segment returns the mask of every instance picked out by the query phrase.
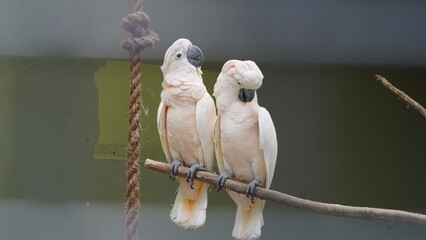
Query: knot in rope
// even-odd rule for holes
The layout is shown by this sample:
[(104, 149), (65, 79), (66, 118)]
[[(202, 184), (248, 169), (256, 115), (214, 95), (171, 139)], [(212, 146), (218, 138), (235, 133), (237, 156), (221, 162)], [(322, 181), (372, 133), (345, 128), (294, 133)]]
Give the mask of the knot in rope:
[(146, 48), (148, 48), (152, 46), (159, 41), (159, 37), (156, 33), (149, 29), (150, 20), (148, 15), (144, 12), (138, 11), (128, 15), (128, 16), (122, 19), (122, 28), (131, 33), (133, 37), (126, 39), (124, 39), (121, 43), (122, 48), (127, 50), (130, 52), (139, 52)]

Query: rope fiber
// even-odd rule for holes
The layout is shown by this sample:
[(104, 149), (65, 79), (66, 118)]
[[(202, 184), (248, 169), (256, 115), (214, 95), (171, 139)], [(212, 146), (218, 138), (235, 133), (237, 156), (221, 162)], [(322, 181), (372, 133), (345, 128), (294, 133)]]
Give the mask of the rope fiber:
[(129, 51), (130, 63), (130, 94), (128, 120), (129, 121), (127, 155), (128, 159), (127, 164), (127, 186), (126, 195), (127, 199), (126, 206), (126, 225), (125, 240), (139, 240), (138, 227), (140, 200), (140, 168), (139, 164), (141, 148), (140, 140), (141, 130), (140, 118), (142, 101), (141, 96), (141, 86), (140, 53), (143, 49), (151, 47), (160, 40), (158, 35), (149, 29), (150, 20), (148, 15), (142, 11), (143, 0), (133, 0), (133, 13), (122, 19), (122, 28), (131, 33), (132, 37), (121, 41), (122, 48)]

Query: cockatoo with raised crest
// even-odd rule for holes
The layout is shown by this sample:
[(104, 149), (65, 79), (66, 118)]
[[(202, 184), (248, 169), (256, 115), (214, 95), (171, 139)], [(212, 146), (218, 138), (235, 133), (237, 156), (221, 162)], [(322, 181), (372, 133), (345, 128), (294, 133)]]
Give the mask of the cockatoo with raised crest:
[(263, 224), (263, 209), (266, 201), (253, 197), (256, 186), (270, 187), (274, 172), (277, 155), (277, 141), (275, 128), (269, 113), (266, 109), (258, 105), (256, 91), (262, 85), (263, 75), (257, 65), (252, 61), (231, 60), (225, 63), (214, 87), (214, 93), (218, 110), (218, 116), (216, 120), (214, 130), (215, 148), (218, 167), (221, 174), (217, 186), (218, 192), (224, 185), (226, 180), (231, 178), (248, 184), (246, 195), (228, 191), (229, 195), (237, 205), (237, 212), (232, 236), (237, 239), (256, 239), (260, 237)]
[(161, 102), (158, 110), (157, 121), (158, 128), (163, 151), (167, 160), (171, 164), (170, 173), (170, 178), (175, 179), (179, 165), (190, 167), (190, 171), (186, 179), (178, 177), (179, 186), (174, 204), (170, 214), (171, 221), (184, 228), (197, 228), (203, 226), (206, 218), (208, 184), (194, 180), (196, 171), (203, 170), (213, 171), (214, 162), (214, 153), (213, 130), (216, 113), (214, 101), (207, 91), (202, 79), (201, 66), (203, 62), (203, 53), (199, 48), (186, 39), (178, 39), (166, 51), (163, 64), (161, 68), (164, 77), (162, 85)]

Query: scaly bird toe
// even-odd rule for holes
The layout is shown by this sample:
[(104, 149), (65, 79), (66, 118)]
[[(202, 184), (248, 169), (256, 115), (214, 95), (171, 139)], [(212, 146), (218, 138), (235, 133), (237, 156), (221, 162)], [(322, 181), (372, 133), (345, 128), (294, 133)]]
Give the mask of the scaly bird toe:
[(190, 184), (191, 189), (195, 189), (193, 187), (194, 183), (194, 179), (197, 171), (206, 171), (206, 169), (203, 165), (203, 164), (198, 163), (191, 166), (188, 173), (186, 177), (187, 180)]
[(254, 203), (254, 198), (255, 188), (259, 186), (262, 186), (261, 182), (259, 180), (255, 179), (251, 181), (248, 186), (246, 192), (246, 196), (249, 197), (250, 197), (251, 202)]
[(219, 177), (216, 185), (217, 192), (218, 192), (223, 188), (226, 181), (226, 180), (231, 179), (235, 177), (236, 176), (232, 173), (224, 172), (226, 173), (222, 173)]
[(183, 166), (183, 161), (179, 160), (174, 160), (171, 164), (169, 176), (170, 179), (175, 180), (175, 178), (178, 172), (178, 168), (179, 166)]

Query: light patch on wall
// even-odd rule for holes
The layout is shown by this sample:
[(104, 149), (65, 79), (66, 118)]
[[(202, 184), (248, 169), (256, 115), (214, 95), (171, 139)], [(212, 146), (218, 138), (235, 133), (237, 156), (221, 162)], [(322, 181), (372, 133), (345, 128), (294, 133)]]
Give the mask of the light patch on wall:
[[(129, 64), (127, 61), (107, 61), (105, 65), (95, 72), (94, 78), (98, 91), (99, 101), (99, 136), (94, 151), (94, 159), (109, 159), (126, 160), (126, 155), (127, 137), (128, 127), (127, 114), (128, 116), (129, 86), (130, 79)], [(150, 158), (160, 160), (164, 159), (158, 134), (156, 123), (156, 118), (158, 106), (160, 102), (161, 85), (163, 78), (160, 65), (152, 64), (142, 64), (141, 68), (142, 74), (142, 104), (143, 106), (141, 118), (142, 129), (141, 142), (141, 159)], [(203, 77), (208, 89), (210, 93), (219, 72), (203, 70)]]

